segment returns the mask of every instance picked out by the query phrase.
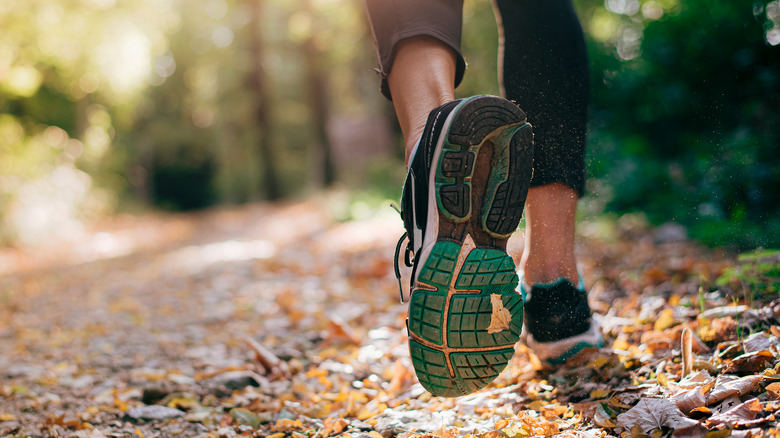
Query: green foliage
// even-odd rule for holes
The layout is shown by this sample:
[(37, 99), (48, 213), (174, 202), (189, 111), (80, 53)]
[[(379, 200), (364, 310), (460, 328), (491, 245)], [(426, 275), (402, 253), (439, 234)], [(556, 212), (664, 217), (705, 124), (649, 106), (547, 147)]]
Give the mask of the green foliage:
[(589, 171), (591, 177), (604, 181), (610, 189), (607, 207), (617, 211), (642, 209), (654, 223), (672, 220), (689, 226), (693, 236), (709, 244), (750, 247), (780, 244), (780, 192), (776, 188), (780, 183), (780, 156), (776, 152), (780, 139), (780, 47), (773, 32), (780, 32), (780, 3), (745, 0), (713, 3), (702, 0), (683, 0), (663, 2), (646, 1), (631, 8), (631, 2), (605, 2), (630, 9), (608, 15), (592, 5), (585, 19), (589, 31), (592, 66), (593, 109)]
[(722, 287), (726, 286), (739, 290), (743, 290), (750, 300), (766, 298), (774, 299), (780, 291), (780, 250), (772, 250), (761, 249), (739, 255), (737, 264), (724, 270), (723, 274), (716, 280), (716, 284)]
[[(257, 138), (269, 134), (284, 196), (295, 196), (312, 186), (317, 174), (312, 157), (321, 134), (314, 128), (310, 66), (327, 73), (322, 77), (331, 119), (392, 119), (392, 106), (377, 93), (378, 81), (372, 70), (375, 54), (361, 0), (263, 0), (260, 27), (249, 26), (251, 2), (235, 0), (174, 0), (163, 2), (33, 0), (1, 3), (0, 17), (0, 242), (43, 239), (53, 230), (77, 230), (77, 219), (137, 204), (179, 209), (262, 199), (266, 194)], [(614, 212), (643, 211), (654, 224), (672, 220), (687, 226), (692, 236), (707, 244), (743, 248), (780, 246), (780, 154), (775, 153), (780, 142), (780, 2), (776, 0), (713, 2), (697, 0), (574, 0), (586, 34), (591, 63), (592, 112), (587, 166), (597, 203)], [(466, 1), (462, 49), (470, 65), (457, 95), (498, 93), (496, 66), (498, 33), (489, 1)], [(399, 158), (377, 164), (342, 165), (340, 179), (350, 187), (374, 180), (382, 197), (398, 198), (403, 168)], [(260, 61), (270, 92), (266, 102), (273, 132), (261, 132), (255, 112), (257, 102), (249, 87), (253, 66), (251, 35), (259, 35), (264, 48)]]

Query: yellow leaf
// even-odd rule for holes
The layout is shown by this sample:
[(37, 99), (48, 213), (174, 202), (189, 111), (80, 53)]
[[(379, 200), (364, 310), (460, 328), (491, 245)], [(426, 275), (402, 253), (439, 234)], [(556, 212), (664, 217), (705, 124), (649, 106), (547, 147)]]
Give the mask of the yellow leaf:
[(305, 377), (309, 378), (318, 377), (325, 377), (328, 375), (328, 371), (326, 370), (316, 368), (312, 368), (305, 373)]
[(600, 399), (606, 397), (610, 392), (610, 390), (606, 390), (600, 389), (602, 390), (594, 390), (590, 393), (590, 397), (596, 399)]
[(617, 338), (613, 343), (612, 348), (616, 350), (628, 350), (631, 346), (631, 344), (624, 338)]
[(593, 421), (598, 427), (614, 428), (618, 426), (608, 417), (600, 412), (597, 411), (594, 415)]
[(633, 406), (627, 404), (623, 402), (617, 397), (614, 397), (610, 398), (609, 403), (613, 406), (618, 407), (624, 409), (631, 409)]
[(492, 308), (491, 321), (489, 326), (486, 331), (491, 334), (500, 332), (509, 329), (509, 325), (511, 321), (512, 316), (508, 309), (505, 308), (502, 301), (502, 296), (499, 294), (491, 294), (491, 304)]
[(602, 356), (593, 360), (587, 364), (587, 365), (596, 369), (600, 369), (602, 368), (610, 362), (610, 357), (606, 356)]
[(16, 421), (17, 419), (18, 418), (14, 415), (9, 413), (0, 413), (0, 422), (9, 421)]
[(724, 429), (713, 431), (706, 434), (705, 433), (705, 438), (724, 438), (730, 436), (732, 431), (730, 428), (724, 428)]
[(639, 425), (635, 425), (637, 426), (632, 427), (630, 433), (631, 431), (631, 434), (632, 438), (640, 438), (645, 437), (647, 436)]
[(675, 325), (674, 316), (673, 317), (674, 310), (671, 308), (665, 308), (661, 313), (656, 321), (654, 325), (654, 330), (658, 331), (662, 331), (667, 329)]

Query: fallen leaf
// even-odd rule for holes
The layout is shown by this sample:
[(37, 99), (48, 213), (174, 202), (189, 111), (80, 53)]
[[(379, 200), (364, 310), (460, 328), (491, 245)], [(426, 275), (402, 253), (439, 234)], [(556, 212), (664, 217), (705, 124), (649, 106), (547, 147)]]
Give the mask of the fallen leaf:
[(715, 386), (707, 397), (707, 406), (713, 405), (731, 396), (741, 396), (750, 393), (756, 388), (764, 376), (748, 376), (721, 383), (717, 381)]
[(338, 315), (330, 314), (329, 316), (329, 323), (330, 333), (332, 337), (337, 338), (345, 339), (351, 343), (359, 346), (362, 342), (362, 339), (352, 327)]
[(500, 332), (509, 329), (512, 316), (508, 309), (505, 308), (502, 301), (502, 296), (499, 294), (492, 294), (490, 295), (492, 310), (490, 326), (487, 328), (487, 332), (491, 334)]
[(676, 429), (697, 424), (697, 422), (686, 417), (671, 400), (658, 398), (642, 398), (638, 404), (628, 411), (622, 414), (617, 417), (618, 424), (625, 429), (631, 429), (638, 425), (644, 433), (649, 433), (655, 429), (665, 427)]
[(342, 417), (337, 419), (333, 418), (326, 418), (323, 422), (324, 428), (323, 432), (324, 436), (328, 436), (340, 434), (345, 429), (348, 424)]
[(399, 359), (395, 361), (393, 368), (393, 374), (387, 389), (388, 394), (392, 396), (397, 396), (406, 390), (413, 382), (414, 378), (409, 368)]
[(705, 438), (708, 432), (708, 429), (702, 425), (697, 423), (697, 424), (689, 426), (675, 430), (672, 436), (675, 438)]
[(697, 408), (706, 406), (706, 397), (701, 386), (697, 387), (678, 394), (672, 397), (672, 399), (683, 413), (687, 414)]
[(687, 389), (693, 389), (697, 387), (703, 387), (704, 393), (708, 392), (715, 383), (715, 378), (712, 377), (707, 370), (701, 370), (695, 373), (690, 374), (679, 382), (671, 384), (672, 388)]
[(568, 407), (566, 406), (556, 404), (551, 406), (545, 406), (541, 408), (541, 413), (544, 418), (548, 420), (553, 420), (562, 416), (568, 411)]
[(675, 325), (674, 314), (674, 309), (670, 308), (667, 308), (663, 310), (654, 324), (654, 330), (658, 331), (662, 331), (672, 327)]
[(604, 405), (599, 405), (596, 409), (593, 417), (593, 421), (596, 425), (600, 427), (611, 428), (617, 427), (617, 424), (615, 424), (610, 415), (606, 411), (603, 406)]
[(724, 373), (729, 374), (750, 374), (758, 372), (770, 366), (775, 357), (769, 350), (761, 350), (741, 355), (733, 359)]
[(732, 408), (727, 411), (709, 418), (708, 423), (716, 425), (726, 425), (731, 427), (740, 426), (746, 426), (751, 425), (756, 417), (762, 410), (762, 405), (756, 397)]
[(725, 438), (731, 436), (732, 432), (733, 431), (729, 428), (724, 428), (719, 430), (708, 432), (705, 436), (705, 438)]
[(780, 399), (780, 382), (776, 382), (768, 385), (767, 385), (766, 389), (769, 396), (774, 399)]
[(777, 337), (766, 332), (757, 332), (746, 338), (743, 342), (743, 348), (746, 353), (750, 353), (765, 350), (773, 351), (776, 354), (780, 348), (780, 339)]

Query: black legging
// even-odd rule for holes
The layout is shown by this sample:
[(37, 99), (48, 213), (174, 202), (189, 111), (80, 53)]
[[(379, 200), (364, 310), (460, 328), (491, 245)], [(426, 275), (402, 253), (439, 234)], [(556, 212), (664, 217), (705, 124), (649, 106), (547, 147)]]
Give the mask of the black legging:
[[(501, 85), (507, 99), (516, 101), (527, 114), (534, 131), (534, 170), (531, 186), (538, 186), (558, 182), (567, 184), (582, 196), (585, 182), (584, 157), (588, 99), (588, 61), (582, 30), (570, 0), (494, 0), (497, 7), (500, 39), (499, 62)], [(460, 50), (463, 0), (365, 0), (377, 47), (383, 95), (391, 99), (386, 79), (392, 65), (396, 43), (406, 38), (425, 35), (436, 38), (452, 48), (457, 55), (455, 86), (459, 85), (467, 66)]]

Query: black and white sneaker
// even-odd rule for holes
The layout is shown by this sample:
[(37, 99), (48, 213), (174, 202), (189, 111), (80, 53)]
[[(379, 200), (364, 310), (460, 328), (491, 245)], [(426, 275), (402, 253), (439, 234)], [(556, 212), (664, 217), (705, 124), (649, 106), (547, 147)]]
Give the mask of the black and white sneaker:
[(576, 288), (568, 279), (562, 278), (552, 283), (534, 285), (528, 290), (521, 280), (519, 290), (524, 298), (525, 314), (526, 344), (540, 360), (554, 366), (562, 364), (585, 348), (602, 346), (603, 342), (599, 323), (593, 316), (588, 303), (587, 294), (581, 280)]
[[(506, 241), (516, 229), (521, 218), (532, 172), (532, 129), (523, 112), (513, 102), (494, 96), (476, 96), (444, 104), (430, 113), (424, 132), (412, 157), (402, 196), (401, 214), (408, 237), (404, 260), (412, 269), (410, 284), (411, 295), (407, 322), (411, 358), (420, 383), (435, 396), (460, 396), (476, 391), (493, 381), (505, 367), (514, 354), (514, 345), (520, 338), (523, 320), (523, 300), (516, 290), (518, 279), (513, 259), (506, 253)], [(396, 266), (403, 241), (403, 236), (397, 248)]]

